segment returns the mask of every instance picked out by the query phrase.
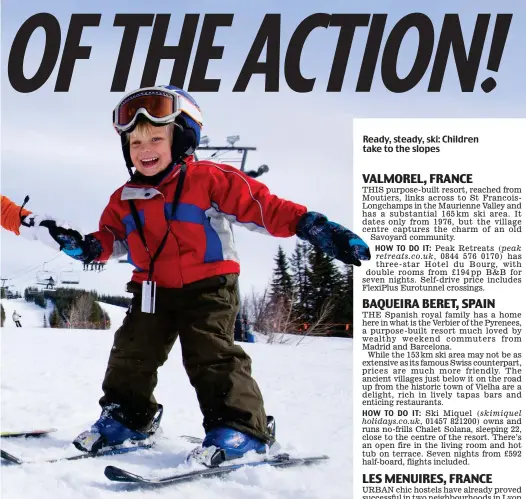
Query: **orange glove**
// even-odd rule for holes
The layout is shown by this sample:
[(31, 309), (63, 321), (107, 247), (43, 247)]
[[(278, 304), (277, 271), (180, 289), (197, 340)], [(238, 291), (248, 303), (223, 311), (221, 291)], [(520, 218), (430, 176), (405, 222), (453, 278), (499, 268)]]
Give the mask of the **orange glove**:
[(20, 210), (20, 206), (15, 203), (5, 196), (0, 195), (1, 204), (0, 211), (1, 226), (5, 229), (15, 233), (16, 235), (20, 235), (19, 229), (21, 222), (21, 216), (23, 217), (28, 215), (32, 213), (32, 212), (25, 209)]

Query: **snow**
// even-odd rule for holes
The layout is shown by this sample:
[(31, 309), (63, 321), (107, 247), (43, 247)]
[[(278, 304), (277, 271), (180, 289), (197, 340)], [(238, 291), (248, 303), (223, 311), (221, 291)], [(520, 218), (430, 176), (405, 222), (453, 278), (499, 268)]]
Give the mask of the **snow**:
[[(179, 343), (174, 348), (168, 361), (160, 370), (156, 397), (165, 407), (161, 436), (156, 439), (155, 449), (126, 455), (58, 463), (36, 463), (20, 466), (1, 463), (1, 492), (4, 499), (52, 498), (57, 499), (98, 498), (115, 498), (118, 491), (126, 491), (129, 498), (164, 497), (211, 499), (335, 499), (352, 497), (352, 340), (333, 338), (308, 338), (300, 344), (241, 344), (253, 358), (253, 373), (264, 395), (266, 411), (276, 417), (278, 439), (283, 451), (300, 456), (326, 454), (332, 457), (328, 462), (310, 467), (279, 470), (264, 466), (253, 469), (242, 469), (222, 478), (213, 478), (187, 484), (151, 489), (111, 482), (102, 474), (106, 465), (116, 465), (136, 473), (155, 476), (181, 471), (185, 468), (184, 457), (195, 446), (176, 437), (181, 434), (203, 436), (199, 406), (182, 366)], [(43, 309), (22, 300), (1, 300), (6, 312), (6, 327), (1, 330), (1, 426), (3, 431), (56, 427), (59, 431), (40, 439), (2, 439), (2, 449), (28, 461), (78, 454), (70, 440), (96, 420), (99, 414), (98, 400), (101, 395), (101, 385), (114, 332), (124, 317), (126, 309), (101, 303), (112, 319), (112, 330), (42, 329)], [(15, 328), (11, 316), (14, 308), (22, 315), (22, 328)]]
[(23, 327), (34, 328), (43, 328), (44, 316), (45, 314), (47, 319), (51, 310), (39, 307), (32, 303), (27, 302), (23, 299), (8, 300), (2, 299), (1, 302), (5, 312), (6, 317), (4, 325), (4, 328), (16, 328), (14, 321), (12, 319), (13, 312), (16, 311), (21, 317), (20, 322)]

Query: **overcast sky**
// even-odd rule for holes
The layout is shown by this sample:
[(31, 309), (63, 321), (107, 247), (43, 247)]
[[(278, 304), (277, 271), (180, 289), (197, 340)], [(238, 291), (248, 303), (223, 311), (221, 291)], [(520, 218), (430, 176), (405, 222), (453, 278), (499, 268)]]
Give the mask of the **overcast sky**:
[[(122, 94), (109, 92), (122, 36), (122, 28), (112, 27), (115, 13), (173, 13), (166, 44), (177, 45), (184, 13), (235, 13), (232, 28), (218, 28), (214, 44), (226, 46), (222, 60), (210, 62), (206, 77), (222, 79), (219, 93), (194, 93), (203, 111), (206, 133), (214, 144), (225, 144), (226, 135), (240, 134), (240, 145), (257, 146), (257, 152), (249, 153), (247, 169), (254, 169), (265, 162), (271, 170), (261, 178), (275, 194), (307, 206), (352, 229), (352, 117), (525, 117), (526, 75), (524, 60), (526, 9), (521, 1), (440, 2), (440, 6), (418, 1), (352, 2), (348, 1), (300, 2), (268, 1), (264, 3), (228, 1), (140, 1), (12, 1), (2, 1), (2, 145), (1, 192), (20, 204), (27, 193), (31, 198), (28, 209), (73, 221), (87, 233), (97, 229), (99, 217), (111, 194), (128, 179), (118, 137), (112, 127), (110, 113)], [(316, 29), (305, 46), (300, 66), (307, 77), (317, 77), (313, 93), (300, 94), (289, 91), (281, 72), (281, 93), (265, 93), (262, 76), (254, 76), (245, 94), (231, 91), (265, 13), (282, 13), (282, 62), (292, 31), (306, 16), (319, 11), (333, 13), (356, 12), (388, 12), (388, 30), (402, 15), (421, 10), (432, 18), (438, 33), (444, 13), (460, 13), (464, 28), (469, 34), (478, 13), (515, 13), (501, 67), (495, 77), (499, 86), (489, 95), (478, 89), (481, 81), (493, 74), (485, 69), (489, 44), (485, 48), (475, 93), (462, 93), (451, 60), (441, 94), (426, 94), (429, 72), (414, 90), (396, 96), (383, 88), (378, 70), (372, 92), (356, 94), (354, 90), (367, 30), (357, 30), (342, 93), (325, 93), (338, 34), (337, 29)], [(84, 29), (81, 45), (92, 45), (91, 59), (77, 61), (69, 93), (54, 93), (58, 65), (45, 85), (31, 94), (17, 93), (10, 85), (6, 70), (9, 53), (15, 34), (24, 21), (37, 12), (50, 12), (60, 20), (63, 46), (71, 13), (102, 13), (100, 27)], [(280, 243), (290, 254), (296, 239), (276, 239), (237, 229), (236, 240), (242, 263), (241, 287), (246, 294), (253, 287), (260, 291), (271, 278), (274, 256)], [(54, 252), (3, 232), (1, 254), (2, 276), (19, 276), (21, 269), (40, 265), (54, 256)], [(152, 28), (141, 29), (126, 91), (139, 86)], [(31, 39), (24, 66), (27, 75), (33, 74), (40, 60), (44, 37), (40, 31)], [(402, 46), (399, 62), (400, 72), (407, 71), (415, 53), (416, 35), (412, 32)], [(161, 63), (157, 84), (169, 83), (172, 61)], [(131, 268), (120, 264), (116, 287), (120, 292)], [(22, 286), (32, 281), (33, 270), (14, 283)], [(65, 255), (53, 263), (68, 264)]]

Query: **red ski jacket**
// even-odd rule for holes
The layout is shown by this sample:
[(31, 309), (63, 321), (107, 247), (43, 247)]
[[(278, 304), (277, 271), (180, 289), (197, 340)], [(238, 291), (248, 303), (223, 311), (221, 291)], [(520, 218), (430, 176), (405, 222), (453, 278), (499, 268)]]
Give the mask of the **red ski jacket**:
[(170, 230), (164, 247), (155, 261), (153, 279), (159, 287), (178, 288), (186, 284), (216, 275), (227, 273), (239, 273), (240, 267), (234, 244), (231, 222), (261, 233), (279, 237), (294, 236), (299, 218), (307, 211), (306, 207), (280, 198), (270, 193), (267, 187), (233, 167), (208, 161), (196, 161), (191, 157), (186, 160), (187, 170), (175, 216), (171, 216), (171, 210), (180, 170), (177, 166), (156, 187), (128, 182), (113, 193), (101, 217), (99, 230), (91, 235), (100, 240), (103, 250), (98, 260), (102, 262), (128, 254), (128, 261), (135, 266), (132, 280), (140, 283), (148, 278), (150, 257), (141, 238), (131, 211), (130, 200), (134, 203), (142, 226), (145, 239), (151, 255), (155, 254), (169, 226)]

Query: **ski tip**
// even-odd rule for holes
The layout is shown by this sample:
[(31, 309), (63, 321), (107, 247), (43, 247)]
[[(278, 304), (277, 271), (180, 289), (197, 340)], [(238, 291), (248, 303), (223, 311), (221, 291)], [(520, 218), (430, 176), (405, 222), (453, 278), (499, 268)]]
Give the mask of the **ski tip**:
[(122, 470), (121, 469), (114, 466), (106, 466), (105, 471), (104, 469), (104, 474), (108, 479), (112, 480), (116, 480), (121, 481), (119, 480), (123, 477)]
[(52, 433), (56, 432), (59, 430), (56, 428), (48, 428), (50, 429), (36, 430), (28, 434), (28, 436), (43, 436)]
[(188, 435), (181, 435), (180, 438), (190, 443), (199, 445), (202, 444), (203, 440), (202, 438), (192, 436)]
[(126, 482), (136, 482), (136, 476), (120, 468), (113, 466), (107, 466), (104, 471), (105, 476), (109, 479), (113, 481)]
[(294, 457), (287, 453), (280, 453), (282, 454), (277, 454), (271, 457), (271, 460), (286, 462), (290, 461), (297, 462), (302, 462), (300, 461), (309, 462), (314, 462), (322, 460), (327, 460), (331, 458), (327, 455), (320, 455), (304, 457)]
[(287, 454), (282, 454), (269, 459), (261, 460), (236, 464), (234, 463), (217, 466), (169, 475), (158, 478), (141, 476), (113, 466), (107, 466), (104, 471), (105, 476), (112, 481), (140, 484), (148, 486), (164, 485), (189, 482), (194, 480), (215, 477), (221, 477), (230, 473), (246, 467), (256, 467), (267, 465), (278, 468), (285, 468), (297, 466), (308, 466), (329, 459), (329, 455), (322, 455), (303, 457), (293, 457)]
[(15, 456), (12, 455), (3, 450), (1, 450), (1, 458), (4, 459), (9, 462), (15, 464), (23, 464), (23, 461)]
[(317, 463), (323, 461), (329, 460), (331, 458), (327, 455), (320, 455), (318, 456), (303, 458), (306, 464), (307, 463)]
[(37, 437), (42, 436), (58, 431), (58, 428), (48, 428), (46, 429), (40, 429), (24, 431), (13, 432), (7, 431), (0, 432), (0, 437), (4, 438), (19, 437)]

